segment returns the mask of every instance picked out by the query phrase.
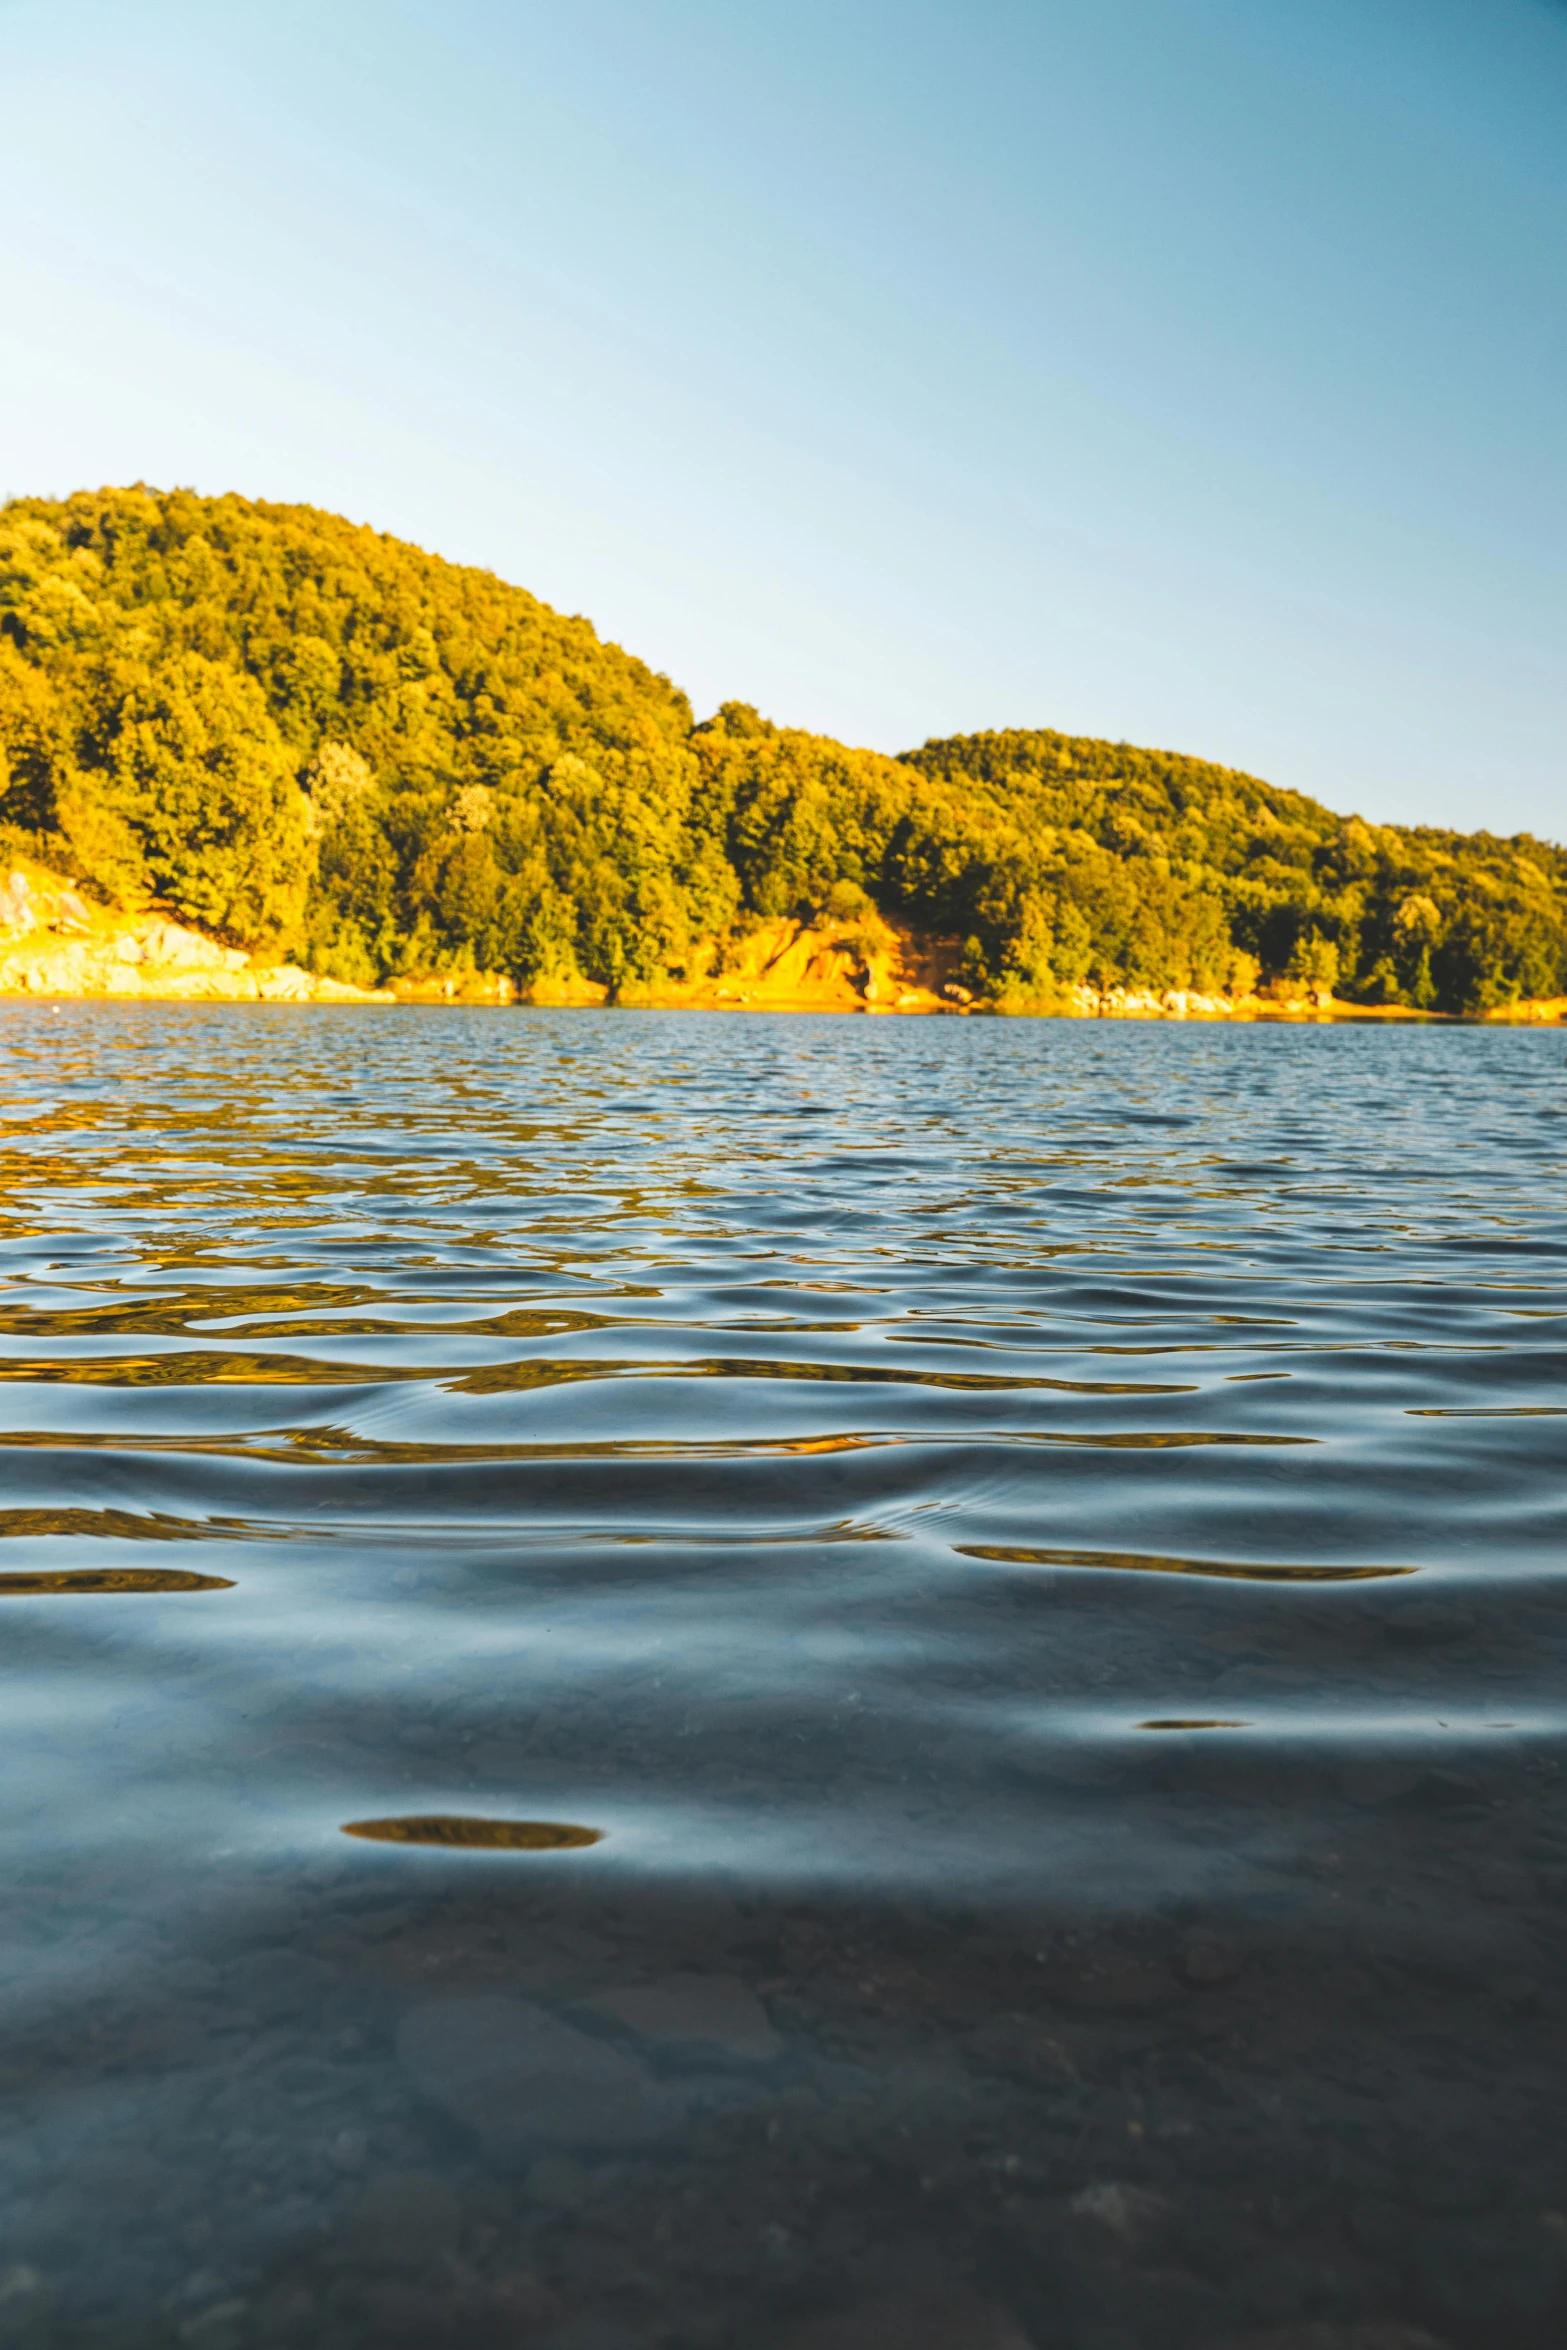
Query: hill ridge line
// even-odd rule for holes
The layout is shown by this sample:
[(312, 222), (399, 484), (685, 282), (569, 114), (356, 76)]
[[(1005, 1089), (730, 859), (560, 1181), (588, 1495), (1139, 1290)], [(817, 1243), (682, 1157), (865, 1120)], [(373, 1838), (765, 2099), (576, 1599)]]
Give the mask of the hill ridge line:
[(485, 1000), (837, 1007), (1206, 1015), (1546, 1017), (1567, 992), (1567, 849), (1527, 836), (1373, 825), (1284, 787), (1184, 754), (1018, 727), (930, 740), (896, 758), (774, 723), (735, 701), (700, 722), (670, 679), (522, 589), (317, 508), (134, 486), (0, 506), (0, 860), (19, 873), (50, 874), (134, 936), (155, 910), (260, 975), (289, 966), (317, 990)]

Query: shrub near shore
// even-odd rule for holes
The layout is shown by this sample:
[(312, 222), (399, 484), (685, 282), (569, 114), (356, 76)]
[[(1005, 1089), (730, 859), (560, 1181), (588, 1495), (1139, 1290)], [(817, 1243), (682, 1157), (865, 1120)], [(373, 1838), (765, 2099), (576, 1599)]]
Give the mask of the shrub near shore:
[(700, 725), (671, 681), (520, 589), (317, 510), (138, 488), (13, 501), (0, 511), (0, 819), (6, 844), (113, 907), (162, 906), (228, 944), (357, 987), (517, 993), (541, 1000), (715, 1000), (769, 924), (839, 942), (856, 923), (891, 923), (935, 986), (934, 1002), (1019, 1009), (1315, 1003), (1473, 1015), (1567, 994), (1567, 851), (1530, 838), (1369, 825), (1300, 795), (1189, 757), (1032, 730), (933, 741), (897, 760), (774, 724), (734, 702)]

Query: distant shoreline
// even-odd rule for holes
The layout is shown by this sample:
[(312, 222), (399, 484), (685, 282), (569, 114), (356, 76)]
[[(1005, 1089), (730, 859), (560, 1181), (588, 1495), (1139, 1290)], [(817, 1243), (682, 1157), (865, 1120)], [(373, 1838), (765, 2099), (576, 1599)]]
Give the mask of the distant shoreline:
[(1, 992), (354, 1001), (426, 993), (509, 1000), (1194, 1018), (1409, 1017), (1557, 1019), (1532, 1008), (1567, 994), (1567, 842), (1426, 824), (1382, 825), (1232, 768), (1169, 749), (1014, 725), (923, 741), (894, 756), (782, 724), (735, 699), (700, 718), (673, 680), (517, 586), (312, 507), (135, 486), (5, 501), (0, 516), (2, 853), (49, 869), (62, 922), (48, 941), (31, 892), (0, 882)]
[(503, 974), (470, 971), (395, 979), (380, 989), (363, 988), (230, 947), (157, 909), (119, 911), (90, 902), (60, 877), (30, 862), (0, 881), (0, 1001), (208, 1002), (487, 1005), (495, 1008), (648, 1009), (885, 1017), (1031, 1017), (1293, 1025), (1385, 1021), (1474, 1025), (1560, 1025), (1567, 1016), (1567, 997), (1530, 1000), (1476, 1014), (1441, 1013), (1403, 1005), (1363, 1005), (1294, 984), (1232, 997), (1195, 990), (1068, 985), (1044, 994), (980, 992), (960, 978), (966, 967), (959, 940), (927, 936), (868, 909), (840, 922), (791, 916), (756, 921), (694, 944), (687, 969), (611, 989), (576, 975), (518, 986)]
[[(125, 1005), (389, 1006), (407, 1009), (639, 1013), (677, 1011), (723, 1016), (913, 1019), (952, 1016), (944, 1007), (847, 1006), (764, 1002), (717, 1004), (674, 1001), (650, 991), (634, 1000), (563, 1000), (456, 990), (449, 994), (426, 985), (372, 992), (349, 988), (283, 967), (276, 975), (264, 975), (250, 988), (187, 984), (143, 985), (136, 990), (0, 987), (0, 1006)], [(1524, 1003), (1476, 1014), (1449, 1014), (1404, 1007), (1359, 1006), (1336, 1002), (1329, 1006), (1243, 1005), (1227, 1010), (1177, 1011), (1114, 1008), (1084, 1010), (1058, 1004), (1006, 1009), (977, 1003), (956, 1016), (969, 1018), (1278, 1027), (1380, 1025), (1553, 1028), (1567, 1026), (1567, 998)]]

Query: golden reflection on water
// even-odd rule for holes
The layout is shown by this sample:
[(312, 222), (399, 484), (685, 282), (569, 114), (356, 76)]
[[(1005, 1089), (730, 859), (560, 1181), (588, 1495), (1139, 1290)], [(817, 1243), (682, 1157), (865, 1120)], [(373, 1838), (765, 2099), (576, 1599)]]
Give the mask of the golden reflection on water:
[(603, 1832), (567, 1823), (516, 1821), (457, 1815), (413, 1815), (345, 1823), (344, 1834), (369, 1840), (466, 1848), (547, 1851), (584, 1848), (602, 1840)]
[(1260, 1434), (1194, 1431), (1143, 1431), (1120, 1433), (1062, 1433), (1031, 1430), (1023, 1432), (1018, 1441), (1029, 1444), (1071, 1446), (1104, 1449), (1149, 1450), (1240, 1446), (1263, 1447), (1313, 1446), (1323, 1441), (1318, 1437), (1280, 1434)]
[(233, 1589), (232, 1579), (168, 1570), (124, 1568), (0, 1573), (0, 1596), (73, 1593), (182, 1592)]
[(1212, 1718), (1157, 1718), (1144, 1721), (1137, 1725), (1141, 1730), (1182, 1732), (1190, 1731), (1238, 1729), (1251, 1726), (1248, 1722), (1236, 1719)]
[(1283, 1564), (1253, 1564), (1156, 1555), (1059, 1548), (961, 1544), (954, 1546), (958, 1555), (1009, 1564), (1044, 1565), (1192, 1575), (1243, 1580), (1310, 1583), (1351, 1581), (1410, 1575), (1419, 1571), (1411, 1566), (1326, 1566)]
[[(479, 1395), (529, 1392), (603, 1379), (738, 1379), (925, 1388), (977, 1392), (1039, 1390), (1074, 1394), (1152, 1396), (1200, 1392), (1194, 1385), (1084, 1382), (1021, 1374), (981, 1374), (850, 1363), (819, 1363), (761, 1358), (528, 1358), (473, 1367), (424, 1362), (369, 1362), (314, 1355), (173, 1349), (159, 1354), (44, 1357), (12, 1353), (0, 1360), (0, 1380), (30, 1385), (107, 1387), (130, 1389), (239, 1384), (249, 1387), (346, 1386), (448, 1383), (452, 1392)], [(1271, 1441), (1264, 1438), (1184, 1438), (1188, 1441)], [(322, 1335), (343, 1336), (341, 1328), (328, 1328)]]
[[(472, 1462), (642, 1460), (669, 1461), (718, 1461), (848, 1453), (898, 1446), (914, 1440), (899, 1434), (874, 1431), (799, 1438), (777, 1436), (702, 1440), (623, 1438), (545, 1443), (494, 1441), (466, 1445), (450, 1442), (391, 1441), (357, 1433), (344, 1425), (318, 1424), (231, 1435), (114, 1433), (0, 1430), (0, 1451), (11, 1446), (34, 1452), (51, 1447), (86, 1452), (107, 1450), (314, 1465), (423, 1465)], [(100, 1531), (128, 1531), (141, 1522), (122, 1512), (92, 1512)], [(183, 1523), (243, 1532), (249, 1522), (236, 1516)], [(0, 1535), (20, 1513), (0, 1513)], [(159, 1515), (156, 1524), (178, 1526), (183, 1521)], [(125, 1528), (108, 1522), (124, 1515)], [(51, 1525), (38, 1531), (75, 1530)]]
[(161, 1543), (242, 1539), (252, 1531), (244, 1519), (212, 1516), (197, 1521), (161, 1511), (138, 1513), (113, 1507), (100, 1509), (66, 1505), (60, 1507), (0, 1508), (0, 1540), (20, 1539), (103, 1538)]

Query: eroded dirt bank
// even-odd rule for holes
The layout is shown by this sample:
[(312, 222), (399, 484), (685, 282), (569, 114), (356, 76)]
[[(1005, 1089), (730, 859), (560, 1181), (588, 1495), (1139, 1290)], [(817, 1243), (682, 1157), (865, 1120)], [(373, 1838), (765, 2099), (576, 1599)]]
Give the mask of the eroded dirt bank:
[[(1015, 989), (988, 996), (963, 983), (961, 941), (925, 936), (873, 913), (841, 923), (780, 917), (701, 945), (688, 976), (626, 985), (613, 1000), (630, 1007), (943, 1015), (992, 1014), (1151, 1019), (1296, 1020), (1441, 1018), (1399, 1006), (1364, 1006), (1305, 988), (1269, 987), (1234, 997), (1196, 990), (1074, 985), (1040, 996)], [(611, 1000), (610, 989), (587, 981), (542, 981), (522, 992), (521, 1000), (539, 1004), (602, 1004)], [(1555, 1023), (1567, 1016), (1567, 998), (1510, 1005), (1485, 1016), (1491, 1020)], [(462, 994), (464, 983), (434, 983), (427, 992)]]

